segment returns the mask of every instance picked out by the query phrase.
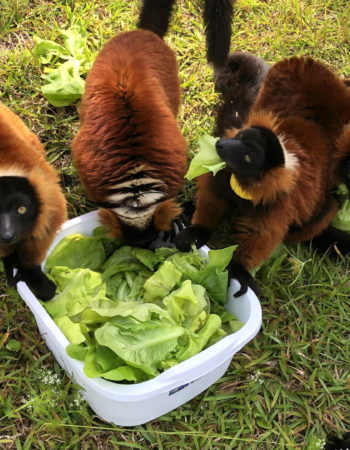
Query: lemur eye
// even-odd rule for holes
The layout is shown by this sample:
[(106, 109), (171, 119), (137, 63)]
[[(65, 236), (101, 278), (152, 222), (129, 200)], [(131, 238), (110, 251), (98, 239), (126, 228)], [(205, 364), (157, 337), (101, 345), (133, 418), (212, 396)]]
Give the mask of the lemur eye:
[(17, 210), (18, 214), (21, 214), (22, 215), (26, 213), (27, 209), (25, 206), (20, 206)]
[(245, 161), (249, 163), (251, 162), (251, 158), (249, 154), (247, 152), (244, 156)]

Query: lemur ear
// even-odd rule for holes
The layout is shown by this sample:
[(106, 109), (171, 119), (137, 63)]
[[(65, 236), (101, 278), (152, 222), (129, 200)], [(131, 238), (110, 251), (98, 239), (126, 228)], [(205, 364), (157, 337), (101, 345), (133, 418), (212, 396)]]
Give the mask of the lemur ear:
[(99, 212), (100, 220), (102, 224), (108, 231), (111, 237), (121, 238), (123, 236), (121, 222), (118, 216), (114, 211), (107, 209), (100, 209)]
[(175, 201), (174, 199), (167, 199), (160, 204), (155, 210), (153, 219), (155, 228), (160, 231), (170, 231), (173, 220), (180, 216), (183, 210)]

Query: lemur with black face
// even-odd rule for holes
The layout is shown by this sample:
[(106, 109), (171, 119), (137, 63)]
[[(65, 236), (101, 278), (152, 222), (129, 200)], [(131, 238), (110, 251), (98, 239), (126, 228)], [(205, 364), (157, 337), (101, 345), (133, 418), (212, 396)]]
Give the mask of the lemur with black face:
[[(15, 284), (19, 281), (25, 281), (40, 300), (48, 300), (54, 296), (56, 288), (54, 284), (42, 271), (40, 266), (53, 239), (60, 226), (66, 219), (66, 203), (60, 188), (58, 175), (55, 170), (45, 159), (45, 150), (37, 138), (24, 124), (19, 117), (2, 104), (0, 104), (0, 255), (3, 259), (7, 278), (10, 284)], [(13, 276), (13, 268), (17, 268), (17, 275)]]
[(240, 216), (235, 220), (233, 242), (239, 245), (229, 266), (230, 275), (241, 283), (241, 288), (236, 296), (245, 293), (248, 287), (258, 289), (249, 271), (267, 258), (281, 241), (303, 242), (319, 235), (326, 229), (337, 213), (338, 205), (331, 193), (332, 188), (341, 181), (350, 185), (347, 172), (338, 168), (349, 166), (350, 154), (350, 91), (342, 80), (322, 63), (309, 58), (290, 58), (275, 64), (269, 71), (248, 116), (241, 127), (226, 130), (226, 136), (216, 142), (216, 149), (228, 167), (215, 175), (207, 174), (198, 177), (196, 207), (191, 226), (177, 236), (176, 245), (180, 250), (188, 251), (193, 243), (200, 246), (206, 243), (212, 233), (226, 216), (234, 211)]

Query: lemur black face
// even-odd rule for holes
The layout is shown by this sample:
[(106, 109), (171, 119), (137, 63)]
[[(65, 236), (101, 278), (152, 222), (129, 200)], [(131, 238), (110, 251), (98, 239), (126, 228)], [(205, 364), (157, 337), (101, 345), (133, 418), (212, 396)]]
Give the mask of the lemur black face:
[(0, 244), (5, 244), (12, 245), (18, 243), (33, 227), (39, 212), (39, 203), (35, 192), (33, 188), (26, 178), (14, 176), (2, 176), (0, 179)]
[(284, 165), (284, 155), (282, 146), (278, 138), (271, 130), (261, 127), (253, 127), (240, 131), (235, 138), (223, 138), (217, 141), (216, 148), (219, 155), (226, 163), (229, 169), (241, 180), (257, 179), (261, 178), (266, 171), (272, 168)]

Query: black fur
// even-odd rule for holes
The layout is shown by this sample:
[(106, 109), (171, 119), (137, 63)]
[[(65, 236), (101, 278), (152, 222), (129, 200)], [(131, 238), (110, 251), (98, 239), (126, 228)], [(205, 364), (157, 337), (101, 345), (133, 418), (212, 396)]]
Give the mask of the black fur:
[(314, 237), (311, 242), (312, 247), (319, 251), (323, 253), (328, 252), (330, 256), (335, 257), (339, 256), (338, 255), (337, 249), (342, 255), (346, 255), (350, 253), (350, 233), (337, 229), (332, 226), (330, 226), (318, 236)]
[[(207, 46), (207, 58), (208, 62), (213, 64), (215, 68), (222, 67), (225, 63), (230, 49), (231, 31), (234, 0), (204, 0), (203, 17)], [(149, 30), (155, 33), (162, 38), (167, 32), (173, 8), (176, 0), (143, 0), (138, 25), (139, 28)]]
[(251, 127), (238, 133), (235, 138), (225, 138), (219, 139), (216, 143), (216, 148), (219, 155), (227, 164), (228, 168), (235, 174), (238, 180), (244, 184), (260, 178), (269, 170), (276, 167), (283, 166), (285, 162), (283, 149), (279, 140), (272, 131), (262, 127)]
[(139, 19), (138, 26), (139, 28), (151, 31), (158, 35), (159, 37), (163, 38), (166, 33), (167, 32), (171, 16), (172, 10), (176, 0), (143, 0), (143, 3)]
[(198, 225), (191, 225), (184, 230), (178, 235), (175, 238), (175, 244), (178, 249), (185, 252), (190, 251), (192, 244), (195, 244), (197, 248), (198, 248), (206, 244), (210, 238), (211, 232), (208, 228)]
[[(40, 266), (33, 266), (27, 267), (20, 264), (18, 259), (16, 253), (13, 253), (3, 259), (5, 271), (8, 282), (11, 286), (15, 286), (18, 282), (22, 281), (26, 283), (37, 297), (43, 301), (50, 300), (55, 294), (56, 286), (46, 275), (42, 270)], [(13, 272), (16, 267), (17, 273), (13, 277)]]
[(233, 0), (205, 0), (203, 15), (206, 36), (207, 50), (207, 60), (215, 66), (213, 67), (222, 67), (225, 63), (230, 49), (231, 31), (233, 11)]
[[(26, 178), (13, 176), (4, 176), (0, 178), (0, 244), (15, 245), (31, 231), (35, 224), (39, 211), (40, 206), (35, 191)], [(26, 208), (25, 214), (19, 214), (20, 208)]]
[(215, 83), (216, 89), (222, 96), (221, 102), (217, 109), (216, 118), (216, 126), (213, 134), (220, 137), (224, 136), (226, 129), (233, 128), (241, 128), (249, 113), (252, 106), (255, 101), (261, 86), (269, 70), (269, 66), (261, 59), (256, 56), (249, 53), (235, 52), (228, 57), (225, 65), (216, 71), (216, 79)]
[(340, 181), (344, 183), (349, 191), (349, 196), (350, 194), (350, 157), (345, 158), (339, 162), (338, 174), (339, 174)]
[(346, 432), (340, 439), (336, 436), (331, 434), (327, 436), (326, 444), (325, 445), (324, 450), (350, 450), (350, 432)]
[(241, 288), (233, 296), (237, 298), (243, 295), (247, 292), (248, 288), (250, 288), (254, 291), (257, 296), (259, 295), (259, 289), (256, 282), (251, 274), (245, 269), (243, 265), (237, 262), (233, 262), (229, 264), (228, 270), (230, 279), (233, 278), (239, 281)]

